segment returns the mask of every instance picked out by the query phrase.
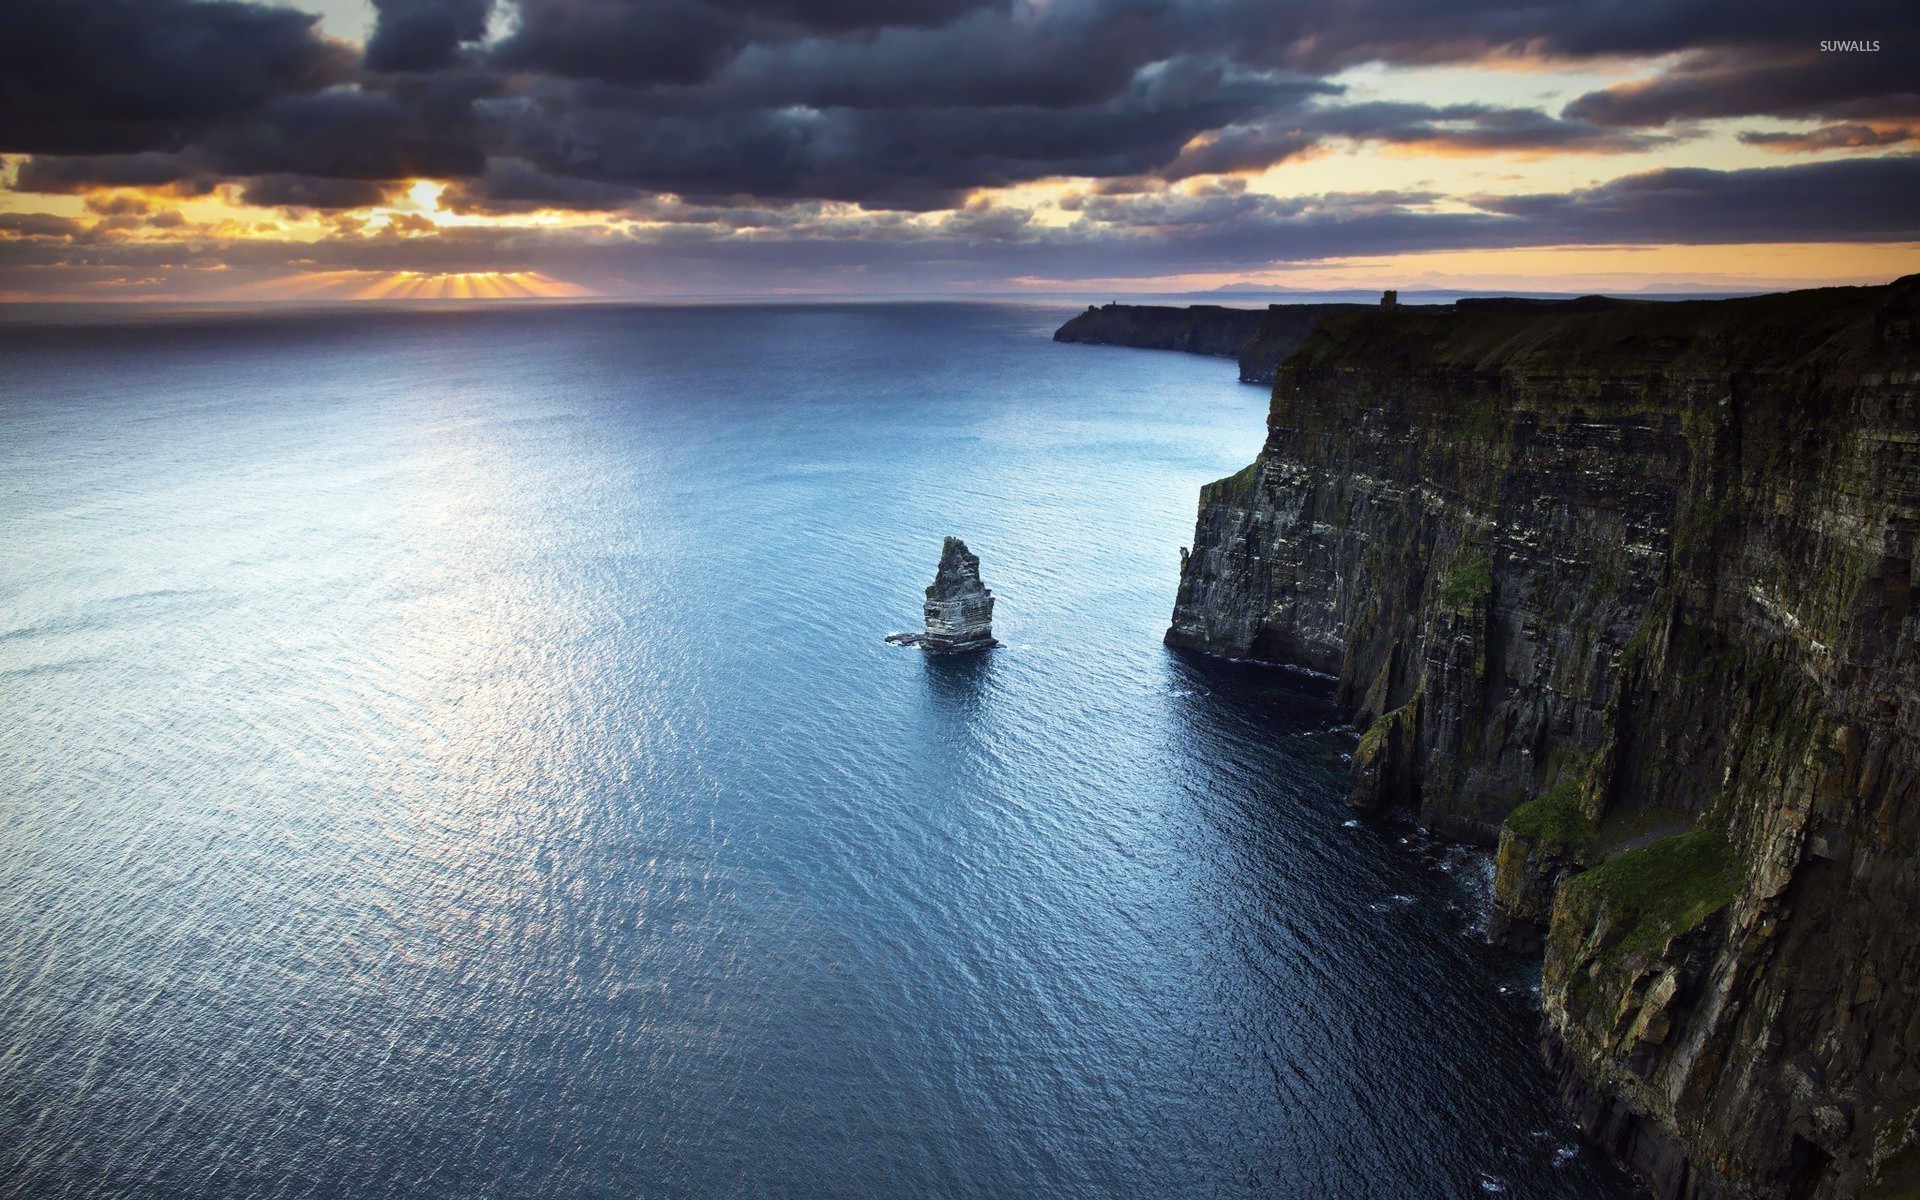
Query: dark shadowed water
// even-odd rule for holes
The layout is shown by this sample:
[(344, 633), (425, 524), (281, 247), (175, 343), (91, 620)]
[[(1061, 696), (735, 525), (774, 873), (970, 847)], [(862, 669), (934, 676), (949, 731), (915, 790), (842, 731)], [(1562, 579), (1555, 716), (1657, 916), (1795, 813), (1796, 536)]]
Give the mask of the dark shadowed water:
[[(0, 324), (0, 1183), (10, 1195), (217, 1197), (1029, 1197), (1623, 1197), (1617, 1169), (1575, 1145), (1535, 1054), (1534, 973), (1477, 936), (1486, 865), (1344, 809), (1345, 732), (1319, 680), (1174, 654), (1160, 645), (1199, 485), (1248, 462), (1261, 439), (1264, 401), (1227, 360), (1050, 344), (1061, 311), (1010, 306), (551, 308), (125, 317), (96, 328)], [(912, 626), (946, 533), (980, 553), (1005, 649), (952, 661), (882, 644)]]

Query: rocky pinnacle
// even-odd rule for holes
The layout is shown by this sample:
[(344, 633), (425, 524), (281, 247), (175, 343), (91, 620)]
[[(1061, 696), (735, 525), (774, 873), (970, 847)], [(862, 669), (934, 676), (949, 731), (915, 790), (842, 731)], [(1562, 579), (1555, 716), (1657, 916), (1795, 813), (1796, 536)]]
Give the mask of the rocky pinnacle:
[(925, 612), (926, 634), (920, 644), (930, 652), (955, 653), (990, 648), (997, 645), (990, 627), (995, 598), (979, 579), (979, 558), (970, 552), (962, 539), (947, 536), (934, 582), (926, 590)]

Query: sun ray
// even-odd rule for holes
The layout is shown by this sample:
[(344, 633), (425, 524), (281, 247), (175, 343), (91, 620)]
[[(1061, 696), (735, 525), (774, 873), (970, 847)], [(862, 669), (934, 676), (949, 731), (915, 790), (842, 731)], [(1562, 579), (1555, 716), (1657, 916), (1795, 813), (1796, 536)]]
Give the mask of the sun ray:
[(577, 284), (534, 271), (438, 272), (351, 269), (307, 272), (246, 284), (241, 291), (256, 299), (340, 299), (366, 301), (422, 300), (475, 301), (591, 297), (598, 293)]

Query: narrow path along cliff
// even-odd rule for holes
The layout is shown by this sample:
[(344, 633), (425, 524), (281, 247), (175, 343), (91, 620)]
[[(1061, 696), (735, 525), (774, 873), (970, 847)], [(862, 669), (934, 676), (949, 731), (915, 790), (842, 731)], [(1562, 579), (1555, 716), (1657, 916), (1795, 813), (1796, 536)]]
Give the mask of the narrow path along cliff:
[(1920, 276), (1882, 287), (1830, 289), (1726, 301), (1382, 309), (1329, 313), (1277, 369), (1266, 444), (1252, 466), (1204, 488), (1167, 642), (1206, 653), (1297, 664), (1332, 674), (1363, 733), (1353, 764), (1353, 804), (1409, 807), (1440, 834), (1497, 847), (1495, 939), (1544, 956), (1544, 1052), (1586, 1134), (1624, 1157), (1663, 1199), (1905, 1197), (1920, 1181), (1920, 671), (1916, 661), (1916, 531), (1920, 531)]

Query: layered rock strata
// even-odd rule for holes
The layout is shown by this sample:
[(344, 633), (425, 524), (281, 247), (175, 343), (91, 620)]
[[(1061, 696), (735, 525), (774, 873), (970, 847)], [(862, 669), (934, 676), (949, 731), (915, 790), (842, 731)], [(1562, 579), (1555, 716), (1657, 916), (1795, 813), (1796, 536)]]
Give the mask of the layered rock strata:
[(916, 644), (933, 653), (957, 653), (990, 648), (999, 645), (992, 635), (993, 594), (980, 581), (978, 557), (969, 551), (963, 540), (947, 536), (934, 582), (927, 587), (924, 609), (926, 631)]
[(1352, 803), (1408, 806), (1441, 833), (1497, 846), (1495, 938), (1544, 954), (1544, 1049), (1585, 1132), (1629, 1160), (1661, 1198), (1897, 1196), (1920, 1180), (1920, 695), (1915, 540), (1920, 530), (1920, 276), (1884, 288), (1832, 289), (1729, 301), (1552, 308), (1389, 309), (1329, 316), (1278, 370), (1265, 448), (1248, 469), (1205, 487), (1167, 641), (1210, 653), (1296, 663), (1332, 674), (1363, 733), (1353, 759)]

